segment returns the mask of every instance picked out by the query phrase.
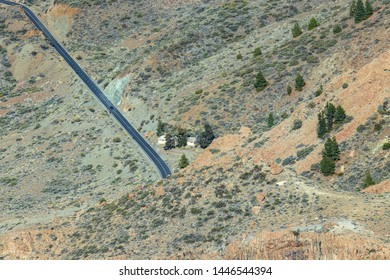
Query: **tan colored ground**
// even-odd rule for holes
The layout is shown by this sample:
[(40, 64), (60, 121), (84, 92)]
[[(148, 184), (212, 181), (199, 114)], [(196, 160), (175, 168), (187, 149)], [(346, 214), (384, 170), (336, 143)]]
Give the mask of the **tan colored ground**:
[(389, 193), (390, 191), (390, 181), (388, 180), (387, 180), (380, 183), (369, 187), (362, 190), (363, 193), (370, 193), (374, 194), (387, 193), (385, 192)]
[[(243, 126), (238, 134), (231, 134), (220, 137), (214, 140), (210, 146), (205, 149), (203, 153), (198, 156), (195, 161), (191, 164), (190, 168), (197, 169), (206, 166), (211, 166), (215, 167), (222, 166), (228, 166), (228, 164), (232, 162), (236, 151), (240, 151), (240, 147), (249, 136), (251, 133), (250, 129)], [(215, 150), (220, 150), (217, 152), (212, 153)]]
[(68, 7), (67, 5), (59, 4), (51, 7), (47, 12), (44, 18), (48, 24), (48, 28), (53, 34), (57, 39), (59, 41), (66, 41), (68, 32), (72, 30), (72, 26), (74, 17), (80, 10), (77, 8)]

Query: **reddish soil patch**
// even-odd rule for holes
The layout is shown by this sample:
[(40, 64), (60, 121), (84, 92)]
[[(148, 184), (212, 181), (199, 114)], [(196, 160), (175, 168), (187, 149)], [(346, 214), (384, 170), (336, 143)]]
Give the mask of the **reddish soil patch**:
[(369, 193), (378, 194), (383, 193), (390, 192), (390, 180), (388, 180), (383, 182), (382, 182), (378, 184), (371, 186), (362, 190), (363, 193)]

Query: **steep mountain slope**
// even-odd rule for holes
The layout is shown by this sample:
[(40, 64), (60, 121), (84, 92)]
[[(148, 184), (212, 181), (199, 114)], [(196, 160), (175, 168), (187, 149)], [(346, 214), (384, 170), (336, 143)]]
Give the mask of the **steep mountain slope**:
[(135, 144), (108, 115), (55, 52), (38, 33), (32, 31), (32, 25), (15, 8), (1, 9), (0, 14), (2, 23), (1, 52), (2, 65), (1, 86), (0, 134), (1, 140), (0, 175), (1, 233), (19, 224), (34, 223), (41, 220), (49, 221), (57, 216), (68, 215), (97, 202), (104, 198), (117, 197), (119, 193), (127, 193), (127, 186), (154, 180), (158, 178), (154, 169), (140, 152)]
[[(389, 22), (389, 1), (372, 1), (375, 9), (371, 17), (357, 25), (349, 15), (349, 1), (262, 1), (227, 0), (223, 1), (91, 1), (35, 1), (34, 8), (64, 44), (129, 118), (150, 141), (157, 142), (156, 128), (159, 117), (173, 128), (181, 125), (196, 134), (206, 122), (210, 122), (218, 137), (208, 148), (161, 150), (173, 167), (184, 152), (190, 159), (190, 165), (167, 180), (148, 183), (141, 181), (155, 179), (141, 156), (133, 147), (127, 152), (134, 165), (120, 155), (132, 143), (120, 134), (121, 143), (112, 141), (120, 132), (93, 102), (65, 66), (57, 71), (46, 72), (55, 63), (62, 66), (50, 49), (40, 50), (41, 39), (16, 12), (4, 25), (9, 43), (1, 42), (9, 54), (1, 59), (9, 62), (0, 71), (10, 69), (16, 81), (6, 77), (1, 84), (14, 94), (21, 88), (21, 99), (2, 104), (2, 141), (3, 201), (9, 206), (0, 237), (0, 257), (36, 259), (124, 258), (171, 259), (236, 259), (259, 258), (282, 259), (389, 259), (390, 209), (389, 197), (390, 171), (389, 150), (383, 147), (389, 142), (390, 55)], [(58, 211), (44, 219), (18, 218), (26, 210), (13, 210), (15, 198), (25, 191), (33, 175), (55, 184), (36, 187), (45, 190), (32, 198), (31, 211), (45, 212), (49, 201), (55, 201)], [(39, 163), (26, 163), (20, 143), (37, 149), (43, 144), (34, 139), (48, 129), (61, 138), (66, 130), (70, 142), (77, 142), (80, 146), (45, 151)], [(322, 138), (317, 137), (318, 115), (329, 102), (343, 106), (347, 115), (346, 121)], [(341, 152), (334, 176), (324, 176), (318, 168), (327, 136), (337, 138)], [(23, 104), (24, 94), (36, 67), (45, 75), (34, 80), (48, 94), (52, 88), (57, 98), (48, 105), (43, 97), (31, 105)], [(263, 91), (257, 92), (253, 85), (260, 70), (269, 84)], [(368, 170), (377, 184), (361, 192), (363, 179)], [(27, 110), (33, 112), (22, 122), (15, 122), (7, 112), (15, 111), (18, 116)], [(47, 118), (32, 108), (42, 103), (53, 111)], [(301, 25), (304, 33), (294, 39), (290, 33), (295, 21)], [(301, 73), (306, 83), (302, 91), (295, 90), (295, 78)], [(321, 26), (309, 31), (306, 24), (314, 16)], [(126, 173), (127, 165), (139, 167), (136, 173)], [(27, 55), (31, 67), (19, 67)], [(46, 172), (54, 165), (61, 170), (54, 174)], [(117, 157), (121, 172), (109, 160)], [(67, 91), (80, 101), (76, 107)], [(16, 43), (18, 36), (34, 36)], [(79, 169), (65, 182), (75, 165)], [(22, 102), (22, 109), (17, 112), (15, 102)], [(59, 198), (58, 188), (68, 190)], [(272, 125), (268, 120), (269, 113), (275, 117)], [(27, 119), (35, 118), (31, 124), (23, 126)], [(253, 54), (259, 46), (262, 55)], [(292, 86), (292, 93), (287, 93), (287, 85)], [(342, 32), (333, 32), (337, 24)], [(82, 122), (74, 121), (78, 113)], [(31, 170), (31, 164), (41, 167)], [(44, 94), (37, 90), (37, 98)], [(15, 182), (18, 188), (10, 189)]]

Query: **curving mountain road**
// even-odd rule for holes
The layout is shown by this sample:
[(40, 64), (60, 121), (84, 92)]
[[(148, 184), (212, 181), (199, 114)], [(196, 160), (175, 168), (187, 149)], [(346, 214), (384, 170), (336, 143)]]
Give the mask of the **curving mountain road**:
[(0, 0), (0, 3), (13, 6), (18, 6), (22, 8), (26, 15), (45, 36), (49, 40), (50, 40), (53, 46), (57, 51), (88, 87), (96, 97), (120, 124), (124, 129), (136, 142), (154, 164), (159, 172), (162, 178), (166, 178), (171, 175), (171, 171), (166, 163), (150, 145), (127, 120), (113, 104), (108, 99), (95, 83), (76, 62), (66, 51), (61, 45), (51, 34), (42, 23), (29, 8), (21, 4), (4, 0)]

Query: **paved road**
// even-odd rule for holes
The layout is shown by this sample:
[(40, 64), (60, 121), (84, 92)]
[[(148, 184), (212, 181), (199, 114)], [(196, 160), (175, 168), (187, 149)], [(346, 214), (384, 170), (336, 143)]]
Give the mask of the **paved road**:
[(136, 142), (154, 164), (159, 172), (162, 178), (166, 178), (171, 175), (171, 171), (166, 163), (150, 145), (127, 120), (113, 104), (108, 99), (95, 83), (57, 41), (29, 8), (21, 4), (15, 3), (10, 1), (0, 0), (0, 3), (9, 5), (22, 7), (26, 15), (45, 36), (52, 44), (57, 51), (88, 87), (96, 97), (120, 124), (124, 129)]

